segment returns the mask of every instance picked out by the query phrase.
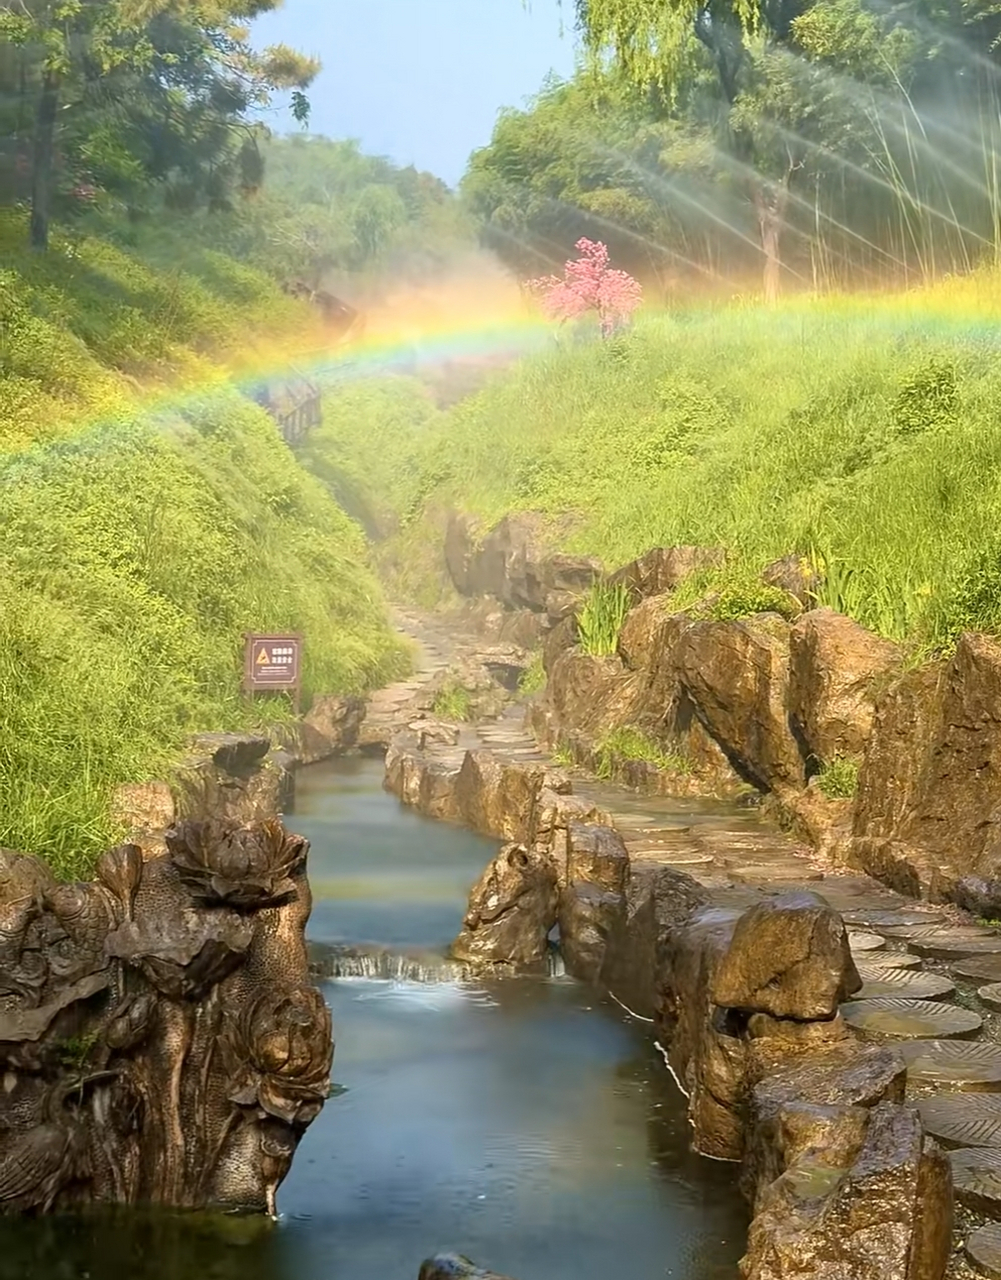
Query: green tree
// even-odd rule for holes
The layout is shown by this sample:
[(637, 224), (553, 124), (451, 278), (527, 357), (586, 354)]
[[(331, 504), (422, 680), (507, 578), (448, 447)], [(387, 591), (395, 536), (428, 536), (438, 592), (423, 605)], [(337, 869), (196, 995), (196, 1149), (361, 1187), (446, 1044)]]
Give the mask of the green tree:
[[(710, 76), (720, 110), (699, 120), (714, 148), (721, 177), (741, 185), (755, 214), (767, 298), (777, 295), (782, 271), (784, 231), (790, 223), (790, 209), (812, 176), (815, 193), (823, 182), (837, 181), (858, 191), (858, 172), (875, 176), (869, 189), (890, 186), (898, 197), (906, 184), (905, 166), (915, 168), (914, 145), (924, 149), (920, 99), (932, 106), (940, 100), (942, 83), (965, 61), (965, 72), (992, 47), (997, 38), (998, 6), (965, 4), (963, 0), (923, 0), (877, 8), (856, 0), (594, 0), (577, 0), (577, 17), (591, 59), (601, 64), (607, 56), (635, 86), (658, 89), (676, 115), (683, 104), (682, 88), (695, 69)], [(898, 138), (906, 138), (911, 155), (902, 168)], [(823, 204), (815, 195), (813, 211), (819, 215)]]
[(309, 109), (303, 92), (318, 71), (318, 64), (281, 45), (256, 53), (250, 46), (246, 22), (275, 7), (281, 0), (11, 0), (0, 4), (0, 35), (15, 51), (19, 98), (30, 100), (31, 244), (40, 249), (47, 248), (56, 158), (62, 145), (69, 144), (70, 162), (99, 172), (110, 184), (132, 189), (142, 181), (162, 181), (169, 173), (200, 174), (211, 198), (218, 193), (224, 157), (232, 170), (241, 156), (244, 174), (253, 173), (253, 139), (245, 124), (248, 109), (266, 103), (275, 90), (293, 88), (293, 112), (304, 121)]

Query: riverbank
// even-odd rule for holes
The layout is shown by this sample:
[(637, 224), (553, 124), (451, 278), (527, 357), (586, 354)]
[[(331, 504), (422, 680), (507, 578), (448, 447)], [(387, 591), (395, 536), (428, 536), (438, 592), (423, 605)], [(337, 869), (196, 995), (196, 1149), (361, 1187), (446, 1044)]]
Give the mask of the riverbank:
[[(774, 1130), (755, 1128), (755, 1107), (769, 1109), (776, 1050), (791, 1074), (783, 1102), (829, 1109), (831, 1124), (840, 1105), (875, 1107), (884, 1125), (897, 1107), (902, 1123), (919, 1106), (927, 1131), (957, 1150), (950, 1160), (960, 1202), (949, 1276), (972, 1275), (963, 1250), (988, 1259), (993, 1209), (973, 1186), (995, 1155), (976, 1143), (972, 1123), (964, 1133), (962, 1097), (953, 1104), (954, 1090), (1001, 1088), (1001, 1059), (989, 995), (964, 967), (972, 955), (986, 961), (1001, 949), (996, 932), (960, 914), (927, 907), (916, 911), (901, 897), (870, 879), (830, 868), (740, 805), (721, 823), (718, 803), (644, 796), (615, 783), (599, 784), (556, 764), (523, 726), (523, 706), (487, 723), (419, 736), (417, 725), (396, 738), (387, 757), (387, 786), (419, 811), (538, 846), (544, 825), (547, 849), (569, 834), (571, 875), (573, 841), (595, 823), (612, 823), (622, 837), (629, 861), (628, 926), (620, 936), (601, 919), (611, 885), (603, 884), (595, 917), (594, 887), (578, 886), (590, 907), (560, 920), (565, 958), (584, 976), (610, 985), (638, 1012), (650, 1011), (687, 1092), (696, 1145), (733, 1160), (736, 1136), (745, 1127), (751, 1183), (759, 1215), (744, 1275), (772, 1277), (817, 1247), (853, 1258), (851, 1275), (884, 1274), (889, 1259), (868, 1244), (865, 1257), (855, 1254), (852, 1197), (872, 1195), (862, 1174), (852, 1174), (819, 1220), (811, 1216), (830, 1195), (830, 1179), (816, 1189), (813, 1209), (778, 1192), (811, 1175), (808, 1147), (789, 1146), (783, 1158), (768, 1154)], [(700, 983), (718, 970), (736, 924), (752, 906), (771, 901), (793, 921), (814, 891), (846, 917), (854, 964), (864, 985), (848, 990), (834, 1019), (779, 1045), (761, 1023), (750, 1042), (771, 1066), (747, 1066), (726, 1030), (720, 1042), (699, 1012), (706, 997)], [(953, 1211), (919, 1178), (903, 1133), (878, 1139), (874, 1128), (871, 1140), (889, 1142), (880, 1159), (901, 1160), (883, 1204), (895, 1218), (919, 1193), (927, 1231), (907, 1276), (941, 1276), (944, 1265), (941, 1230)], [(676, 899), (682, 880), (706, 897), (714, 927), (691, 934)], [(656, 961), (641, 956), (653, 939), (641, 928), (645, 900), (667, 891)], [(636, 973), (657, 974), (652, 994), (636, 984)], [(421, 633), (441, 637), (444, 629), (426, 622)], [(594, 875), (594, 853), (581, 855)], [(673, 948), (675, 970), (663, 966)], [(620, 948), (609, 967), (607, 948)], [(666, 1024), (664, 1001), (675, 1011)], [(452, 621), (452, 644), (462, 634)], [(968, 1042), (980, 1029), (987, 1040)], [(785, 1169), (771, 1193), (765, 1189)]]

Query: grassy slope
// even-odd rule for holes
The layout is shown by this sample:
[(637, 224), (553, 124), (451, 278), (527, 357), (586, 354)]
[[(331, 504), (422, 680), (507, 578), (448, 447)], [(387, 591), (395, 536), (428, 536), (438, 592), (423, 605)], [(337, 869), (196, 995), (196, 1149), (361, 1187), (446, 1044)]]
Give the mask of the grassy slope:
[[(600, 555), (612, 567), (652, 546), (680, 543), (725, 544), (736, 556), (730, 579), (748, 579), (769, 561), (792, 551), (817, 554), (828, 566), (826, 601), (883, 634), (943, 646), (963, 627), (1001, 631), (1001, 360), (997, 357), (998, 279), (984, 274), (900, 297), (792, 302), (773, 312), (737, 307), (703, 316), (648, 315), (624, 341), (553, 349), (499, 377), (483, 393), (430, 423), (417, 414), (398, 452), (411, 457), (416, 437), (424, 461), (412, 471), (405, 502), (425, 501), (427, 519), (402, 531), (391, 551), (397, 563), (429, 564), (431, 541), (441, 536), (439, 513), (451, 504), (491, 520), (518, 508), (580, 513), (567, 547)], [(427, 573), (403, 582), (429, 596)]]
[[(152, 776), (167, 766), (193, 730), (243, 727), (287, 713), (278, 699), (248, 707), (239, 694), (242, 631), (290, 628), (306, 634), (306, 695), (364, 689), (402, 669), (406, 660), (386, 625), (378, 587), (367, 569), (364, 538), (319, 482), (299, 468), (267, 416), (225, 384), (242, 365), (274, 364), (320, 338), (307, 311), (234, 261), (190, 247), (182, 234), (160, 229), (156, 240), (126, 251), (87, 237), (59, 238), (48, 257), (34, 257), (22, 250), (24, 227), (11, 217), (0, 225), (0, 493), (0, 845), (42, 852), (65, 874), (78, 873), (113, 836), (108, 802), (115, 783)], [(155, 413), (148, 409), (151, 393), (161, 396)]]

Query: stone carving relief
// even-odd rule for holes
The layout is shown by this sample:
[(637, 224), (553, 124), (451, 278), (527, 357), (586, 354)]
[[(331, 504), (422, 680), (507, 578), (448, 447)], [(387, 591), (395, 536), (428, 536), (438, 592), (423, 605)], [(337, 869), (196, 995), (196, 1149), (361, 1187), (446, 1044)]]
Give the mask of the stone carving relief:
[(312, 903), (305, 868), (309, 843), (270, 820), (248, 826), (231, 821), (183, 822), (166, 832), (167, 853), (144, 862), (140, 848), (126, 844), (101, 856), (92, 883), (59, 884), (40, 859), (0, 850), (0, 1212), (46, 1211), (94, 1202), (274, 1212), (276, 1190), (287, 1173), (298, 1142), (328, 1097), (333, 1045), (330, 1011), (309, 977), (304, 931)]

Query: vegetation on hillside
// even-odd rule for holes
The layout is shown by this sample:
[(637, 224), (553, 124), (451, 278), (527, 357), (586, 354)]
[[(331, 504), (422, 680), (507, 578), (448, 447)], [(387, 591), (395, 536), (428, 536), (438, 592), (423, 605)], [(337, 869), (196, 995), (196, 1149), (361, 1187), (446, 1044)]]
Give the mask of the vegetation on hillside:
[[(655, 545), (702, 544), (728, 547), (730, 566), (690, 583), (685, 600), (716, 590), (725, 616), (757, 607), (777, 594), (752, 581), (766, 564), (793, 551), (814, 559), (826, 579), (820, 599), (881, 634), (926, 648), (948, 646), (961, 628), (1001, 632), (1001, 433), (995, 408), (1001, 396), (1001, 376), (989, 322), (998, 315), (996, 276), (989, 272), (899, 297), (789, 301), (773, 311), (739, 305), (703, 314), (647, 314), (626, 337), (554, 348), (524, 362), (471, 399), (432, 420), (421, 412), (396, 410), (397, 443), (380, 442), (380, 454), (407, 460), (384, 491), (401, 509), (421, 503), (422, 518), (409, 520), (379, 554), (395, 573), (395, 587), (430, 602), (447, 509), (470, 511), (488, 524), (515, 510), (531, 510), (575, 518), (562, 546), (601, 557), (611, 569)], [(341, 437), (362, 469), (366, 434), (381, 414), (379, 391), (358, 387), (354, 393), (350, 437)]]
[(995, 5), (972, 0), (943, 5), (917, 0), (886, 6), (855, 0), (578, 0), (578, 25), (588, 57), (571, 83), (550, 82), (527, 109), (502, 112), (489, 145), (473, 156), (463, 189), (487, 243), (524, 275), (569, 256), (580, 235), (608, 242), (616, 262), (648, 282), (733, 292), (757, 274), (770, 298), (780, 290), (926, 282), (947, 270), (965, 270), (998, 250), (999, 16)]

